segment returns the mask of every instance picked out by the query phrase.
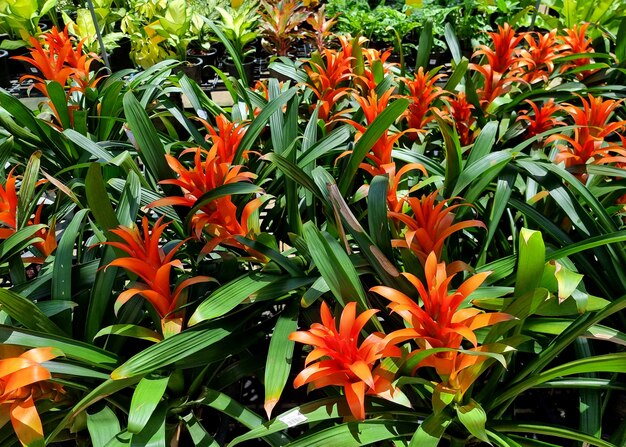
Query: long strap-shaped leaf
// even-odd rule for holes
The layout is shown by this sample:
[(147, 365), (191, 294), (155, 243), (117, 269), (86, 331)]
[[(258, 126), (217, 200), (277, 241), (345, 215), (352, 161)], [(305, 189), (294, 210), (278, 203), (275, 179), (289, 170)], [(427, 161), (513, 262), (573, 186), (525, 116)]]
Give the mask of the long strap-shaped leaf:
[(150, 119), (145, 109), (131, 91), (124, 95), (123, 102), (125, 114), (135, 145), (138, 151), (139, 155), (146, 165), (149, 171), (157, 181), (172, 178), (173, 174), (165, 158), (165, 150), (157, 131)]
[(360, 164), (363, 162), (367, 154), (382, 135), (408, 107), (409, 103), (408, 99), (399, 99), (394, 102), (379, 115), (375, 119), (359, 139), (355, 145), (353, 152), (349, 158), (348, 165), (340, 180), (340, 190), (344, 196), (348, 193)]

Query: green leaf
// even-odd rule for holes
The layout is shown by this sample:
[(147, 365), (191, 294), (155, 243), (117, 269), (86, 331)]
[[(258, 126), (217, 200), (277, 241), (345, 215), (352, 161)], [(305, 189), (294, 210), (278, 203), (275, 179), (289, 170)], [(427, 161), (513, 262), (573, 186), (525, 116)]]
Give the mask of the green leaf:
[(132, 433), (139, 433), (144, 429), (150, 418), (157, 407), (166, 390), (170, 376), (153, 378), (151, 377), (145, 377), (140, 380), (135, 390), (131, 401), (128, 419), (128, 431)]
[(102, 175), (100, 164), (95, 162), (90, 164), (85, 180), (85, 189), (87, 202), (94, 217), (99, 226), (104, 230), (109, 230), (118, 227), (119, 223), (111, 205), (111, 201), (108, 195)]
[(279, 317), (271, 337), (266, 363), (264, 380), (265, 392), (265, 398), (264, 407), (269, 418), (273, 408), (279, 400), (290, 373), (295, 342), (288, 339), (289, 335), (297, 330), (298, 324), (299, 305), (296, 299), (292, 303), (288, 304)]
[(64, 88), (58, 81), (48, 81), (46, 84), (46, 89), (51, 102), (56, 111), (56, 115), (60, 120), (61, 127), (65, 129), (73, 127), (72, 126), (68, 105), (68, 99)]
[(27, 226), (34, 205), (33, 201), (36, 185), (39, 179), (40, 158), (42, 154), (40, 151), (36, 151), (29, 159), (18, 193), (17, 216), (17, 230)]
[(454, 61), (457, 65), (461, 62), (462, 54), (458, 40), (453, 27), (448, 21), (445, 25), (444, 37), (452, 55)]
[(236, 325), (221, 320), (217, 323), (200, 328), (188, 330), (172, 336), (140, 352), (132, 357), (112, 373), (111, 377), (115, 380), (131, 378), (147, 374), (190, 356), (218, 342), (231, 333)]
[(168, 404), (163, 401), (152, 414), (142, 431), (136, 434), (133, 434), (131, 441), (131, 447), (166, 447), (166, 416), (168, 408)]
[(353, 151), (349, 158), (348, 165), (340, 180), (340, 189), (344, 197), (352, 185), (354, 177), (356, 174), (359, 166), (373, 146), (383, 134), (407, 108), (409, 104), (408, 100), (403, 98), (395, 101), (376, 117), (356, 143)]
[[(542, 333), (552, 335), (557, 335), (566, 331), (568, 327), (572, 325), (573, 321), (569, 319), (553, 318), (544, 318), (537, 319), (528, 319), (524, 324), (523, 331)], [(626, 346), (626, 334), (610, 327), (603, 325), (595, 324), (588, 328), (581, 336), (588, 338), (607, 341)]]
[(327, 235), (323, 235), (315, 226), (313, 222), (308, 222), (304, 224), (304, 237), (307, 243), (308, 248), (316, 266), (337, 299), (344, 307), (348, 302), (356, 301), (361, 309), (364, 310), (368, 308), (365, 295), (357, 272), (349, 257), (341, 246), (333, 239)]
[(422, 422), (412, 437), (410, 442), (409, 447), (437, 447), (447, 427), (451, 422), (446, 415), (444, 411), (439, 413), (436, 413), (429, 416)]
[(421, 33), (420, 34), (418, 45), (418, 50), (416, 60), (416, 71), (421, 67), (423, 67), (425, 71), (428, 66), (433, 43), (433, 26), (430, 20), (423, 24), (424, 25)]
[(219, 445), (206, 430), (194, 415), (191, 413), (182, 418), (185, 423), (185, 425), (195, 447), (220, 447)]
[(492, 405), (494, 407), (501, 404), (509, 399), (517, 397), (523, 392), (538, 385), (550, 380), (569, 375), (593, 372), (613, 372), (618, 373), (626, 370), (626, 353), (614, 353), (604, 355), (585, 358), (562, 364), (553, 368), (534, 375), (514, 385), (506, 387), (503, 391), (494, 398)]
[(270, 101), (253, 120), (251, 124), (247, 127), (246, 132), (239, 145), (233, 160), (233, 164), (236, 164), (240, 162), (243, 153), (250, 150), (272, 115), (283, 107), (297, 92), (297, 88), (290, 88), (290, 89)]
[(10, 317), (23, 325), (28, 329), (34, 330), (56, 335), (64, 335), (63, 331), (45, 315), (42, 312), (33, 302), (9, 290), (2, 288), (0, 291), (0, 309), (7, 313)]
[[(205, 388), (200, 399), (193, 401), (193, 404), (207, 405), (233, 418), (246, 427), (253, 429), (260, 427), (264, 420), (257, 414), (245, 406), (241, 404), (227, 395), (216, 390)], [(286, 445), (290, 438), (281, 433), (273, 433), (266, 435), (265, 440), (272, 446), (278, 447)]]
[(189, 326), (193, 326), (203, 321), (208, 320), (222, 316), (265, 287), (279, 280), (279, 276), (266, 275), (258, 273), (250, 273), (226, 284), (216, 290), (205, 300), (200, 304), (189, 320)]
[(618, 447), (613, 444), (578, 431), (544, 423), (536, 424), (521, 422), (501, 421), (491, 422), (492, 426), (500, 432), (507, 433), (522, 433), (526, 435), (531, 434), (536, 434), (557, 437), (557, 438), (568, 439), (583, 442), (593, 446), (602, 447)]
[(156, 180), (159, 181), (172, 178), (173, 174), (165, 158), (165, 150), (157, 131), (144, 108), (131, 91), (129, 91), (124, 95), (123, 102), (125, 115), (128, 122), (128, 126), (132, 134), (132, 140), (136, 147), (140, 157)]
[(459, 140), (455, 130), (453, 130), (441, 117), (437, 116), (435, 118), (444, 139), (446, 156), (444, 190), (444, 197), (452, 197), (452, 193), (454, 189), (461, 172), (461, 149)]
[(353, 447), (370, 445), (390, 439), (408, 436), (415, 431), (415, 423), (411, 422), (379, 419), (381, 420), (368, 420), (360, 422), (353, 422), (345, 423), (321, 430), (312, 434), (299, 437), (297, 440), (287, 444), (287, 447), (326, 447), (330, 446)]
[(545, 246), (542, 237), (541, 232), (523, 228), (520, 232), (518, 262), (514, 296), (519, 297), (528, 293), (533, 293), (536, 288), (539, 287), (543, 273), (545, 261)]
[(490, 153), (492, 152), (493, 146), (496, 141), (496, 137), (498, 132), (499, 123), (496, 121), (490, 121), (482, 128), (472, 147), (465, 166), (466, 169), (473, 164), (482, 159)]
[(0, 244), (0, 262), (4, 263), (13, 256), (21, 252), (33, 243), (41, 241), (41, 238), (32, 238), (37, 232), (45, 227), (45, 225), (41, 224), (39, 225), (31, 225), (21, 229), (12, 234)]
[(62, 132), (70, 141), (74, 142), (76, 146), (88, 152), (95, 157), (96, 157), (97, 161), (104, 162), (110, 162), (113, 158), (112, 154), (106, 150), (96, 142), (72, 129), (66, 129)]
[(114, 412), (108, 406), (104, 406), (102, 409), (95, 413), (87, 413), (87, 427), (93, 447), (103, 447), (114, 437), (121, 431), (119, 422)]
[(463, 79), (467, 71), (469, 65), (469, 61), (467, 58), (463, 57), (454, 70), (452, 74), (446, 83), (444, 87), (445, 91), (454, 92), (456, 87)]
[(227, 447), (231, 447), (249, 440), (258, 438), (262, 438), (271, 434), (304, 424), (313, 424), (317, 422), (339, 418), (343, 414), (347, 411), (349, 411), (343, 399), (333, 398), (326, 398), (298, 406), (283, 413), (269, 421), (232, 440)]
[(10, 326), (0, 325), (0, 339), (4, 343), (9, 344), (13, 344), (30, 348), (45, 347), (51, 347), (60, 349), (68, 358), (79, 360), (98, 367), (109, 367), (117, 363), (117, 357), (111, 353), (91, 345), (52, 334), (39, 332), (23, 329), (18, 329)]
[(391, 244), (391, 234), (389, 228), (389, 220), (387, 216), (387, 191), (389, 179), (387, 175), (379, 176), (374, 177), (369, 187), (367, 206), (368, 204), (368, 219), (369, 233), (371, 238), (374, 243), (388, 259), (393, 259), (393, 254)]
[(469, 403), (465, 405), (457, 405), (456, 410), (457, 416), (459, 420), (473, 436), (482, 441), (489, 443), (489, 439), (485, 430), (485, 425), (487, 420), (487, 416), (484, 410), (480, 405), (480, 404), (472, 399), (470, 399)]
[(89, 211), (84, 209), (78, 211), (64, 231), (57, 248), (53, 268), (52, 285), (51, 296), (53, 300), (71, 300), (72, 292), (72, 268), (74, 256), (74, 246), (82, 225), (83, 220)]
[(150, 329), (140, 326), (132, 324), (117, 324), (115, 325), (109, 326), (102, 329), (93, 337), (94, 339), (105, 335), (116, 335), (140, 339), (153, 342), (160, 342), (163, 338), (160, 334)]

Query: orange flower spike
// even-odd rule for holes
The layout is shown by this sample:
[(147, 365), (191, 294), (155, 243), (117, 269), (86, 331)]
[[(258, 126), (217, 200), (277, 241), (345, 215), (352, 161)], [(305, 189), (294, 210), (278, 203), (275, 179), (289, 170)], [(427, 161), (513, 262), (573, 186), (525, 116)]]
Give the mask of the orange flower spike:
[(474, 133), (470, 130), (476, 120), (472, 115), (472, 110), (475, 108), (467, 100), (465, 93), (461, 92), (457, 93), (455, 98), (449, 98), (448, 101), (450, 105), (450, 113), (453, 123), (456, 128), (462, 146), (466, 146), (473, 143), (474, 137)]
[[(559, 44), (557, 38), (556, 29), (546, 33), (525, 33), (524, 38), (528, 45), (528, 49), (521, 50), (519, 59), (517, 62), (515, 70), (521, 74), (524, 80), (531, 84), (540, 80), (547, 82), (549, 75), (554, 72), (554, 60), (562, 56), (561, 52), (567, 49), (567, 45)], [(536, 41), (533, 34), (537, 37)]]
[(559, 125), (564, 125), (565, 123), (559, 120), (556, 117), (552, 116), (562, 108), (554, 103), (553, 99), (550, 99), (539, 107), (531, 100), (525, 100), (531, 107), (534, 113), (534, 116), (526, 114), (520, 115), (517, 119), (517, 121), (528, 121), (527, 134), (530, 139)]
[(581, 97), (582, 108), (568, 104), (562, 108), (573, 118), (575, 126), (573, 137), (559, 134), (549, 137), (546, 141), (562, 140), (568, 142), (571, 146), (558, 145), (560, 151), (555, 158), (556, 163), (565, 162), (565, 166), (584, 165), (590, 160), (595, 164), (602, 164), (616, 162), (626, 162), (626, 150), (620, 145), (613, 144), (605, 145), (605, 139), (626, 127), (626, 120), (609, 122), (615, 110), (621, 105), (622, 101), (612, 100), (604, 100), (600, 97), (594, 97), (589, 94), (588, 101)]
[[(407, 120), (408, 125), (411, 129), (422, 130), (428, 122), (434, 120), (433, 109), (432, 103), (440, 96), (445, 93), (443, 89), (435, 85), (437, 81), (444, 76), (440, 75), (431, 76), (430, 73), (425, 73), (423, 67), (420, 67), (413, 80), (407, 79), (404, 81), (410, 93), (409, 98), (412, 101), (405, 115)], [(414, 139), (418, 136), (413, 132), (410, 137)]]
[(10, 419), (18, 439), (24, 446), (39, 444), (43, 445), (44, 436), (42, 424), (34, 401), (46, 399), (56, 400), (64, 391), (60, 385), (44, 383), (51, 378), (50, 371), (40, 364), (63, 355), (58, 349), (50, 348), (36, 348), (25, 352), (20, 348), (7, 345), (3, 345), (1, 350), (0, 369), (0, 419), (6, 420)]
[[(586, 33), (589, 23), (585, 23), (579, 26), (575, 25), (570, 29), (565, 29), (566, 36), (560, 36), (559, 38), (563, 43), (565, 48), (562, 54), (563, 56), (567, 55), (589, 53), (596, 52), (592, 46), (592, 40), (586, 38)], [(591, 58), (577, 58), (561, 66), (560, 71), (564, 72), (570, 68), (583, 66), (591, 63)], [(578, 79), (582, 79), (596, 71), (594, 70), (588, 70), (577, 74)]]
[(8, 175), (4, 187), (0, 184), (0, 222), (3, 226), (0, 230), (0, 239), (6, 239), (16, 231), (17, 221), (17, 206), (18, 200), (16, 188), (16, 177), (13, 176), (13, 168)]
[(510, 69), (517, 60), (517, 56), (520, 51), (516, 48), (524, 37), (524, 34), (516, 36), (514, 31), (507, 22), (502, 26), (498, 26), (498, 32), (490, 32), (488, 33), (492, 40), (493, 44), (493, 49), (485, 45), (480, 46), (480, 49), (474, 53), (474, 57), (481, 54), (485, 56), (489, 64), (494, 71), (501, 74)]
[(135, 295), (142, 295), (155, 309), (163, 320), (181, 304), (179, 300), (185, 288), (195, 283), (209, 281), (208, 277), (200, 276), (191, 278), (184, 281), (175, 289), (174, 293), (171, 292), (170, 272), (172, 267), (182, 267), (180, 260), (173, 259), (179, 247), (187, 241), (182, 241), (165, 254), (159, 243), (162, 233), (169, 224), (161, 224), (163, 217), (157, 220), (151, 232), (147, 217), (145, 215), (142, 220), (142, 232), (136, 227), (132, 228), (120, 227), (111, 231), (120, 238), (123, 242), (111, 241), (104, 242), (104, 244), (113, 246), (127, 253), (131, 256), (116, 259), (107, 266), (121, 267), (139, 276), (145, 283), (136, 283), (134, 287), (121, 293), (116, 301), (115, 308), (118, 309)]
[(211, 139), (217, 151), (217, 156), (222, 163), (232, 163), (235, 154), (245, 134), (247, 128), (245, 124), (241, 122), (230, 122), (226, 116), (221, 114), (215, 117), (217, 130), (206, 121), (201, 120), (210, 134), (209, 138)]
[[(499, 322), (511, 320), (513, 316), (501, 312), (486, 313), (474, 308), (458, 309), (476, 289), (483, 283), (490, 272), (484, 272), (471, 276), (460, 285), (454, 293), (448, 293), (449, 286), (455, 274), (448, 276), (445, 262), (438, 263), (435, 253), (431, 252), (426, 260), (425, 269), (426, 284), (410, 273), (402, 273), (416, 289), (423, 303), (423, 307), (404, 294), (392, 288), (384, 286), (376, 286), (370, 290), (390, 300), (389, 308), (400, 315), (411, 326), (391, 333), (386, 337), (389, 342), (396, 344), (413, 339), (421, 349), (445, 347), (459, 350), (463, 339), (467, 339), (477, 348), (477, 339), (474, 331), (480, 328), (490, 326)], [(456, 356), (451, 353), (443, 352), (428, 357), (417, 367), (432, 366), (437, 368), (439, 374), (447, 377), (452, 373)]]
[(364, 403), (366, 394), (375, 394), (381, 397), (387, 397), (381, 390), (388, 391), (391, 384), (382, 387), (381, 381), (388, 380), (377, 376), (374, 366), (376, 362), (384, 357), (397, 357), (401, 354), (398, 348), (388, 344), (380, 333), (372, 333), (358, 346), (358, 336), (365, 325), (379, 310), (367, 310), (356, 317), (356, 302), (349, 302), (342, 312), (338, 330), (335, 321), (326, 303), (322, 302), (320, 313), (322, 322), (312, 324), (309, 331), (298, 331), (289, 335), (290, 340), (313, 346), (305, 361), (305, 369), (299, 373), (294, 382), (296, 388), (308, 384), (314, 389), (330, 386), (340, 386), (344, 388), (346, 399), (353, 417), (359, 420), (365, 419)]
[(392, 241), (393, 246), (411, 249), (423, 265), (426, 261), (427, 257), (431, 252), (435, 253), (436, 257), (440, 257), (443, 250), (443, 246), (447, 238), (453, 233), (469, 227), (477, 227), (486, 228), (482, 222), (477, 220), (470, 220), (458, 222), (453, 224), (455, 217), (453, 210), (461, 206), (470, 206), (466, 204), (458, 204), (450, 206), (446, 206), (452, 199), (446, 199), (436, 204), (438, 190), (427, 196), (423, 195), (421, 199), (410, 197), (404, 199), (409, 205), (413, 213), (413, 217), (397, 212), (390, 212), (389, 216), (394, 219), (405, 224), (407, 229), (404, 240), (396, 239)]

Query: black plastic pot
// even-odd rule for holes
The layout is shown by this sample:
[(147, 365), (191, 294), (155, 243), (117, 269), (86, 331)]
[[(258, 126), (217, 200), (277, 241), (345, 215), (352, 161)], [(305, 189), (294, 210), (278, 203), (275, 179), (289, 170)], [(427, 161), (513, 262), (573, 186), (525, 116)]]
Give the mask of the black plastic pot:
[[(252, 58), (243, 62), (243, 67), (247, 80), (248, 85), (251, 86), (253, 85), (255, 78), (255, 62)], [(226, 58), (223, 63), (225, 71), (228, 75), (237, 78), (235, 79), (240, 79), (240, 77), (235, 66), (230, 58)]]
[(189, 56), (193, 58), (198, 58), (202, 60), (202, 74), (201, 76), (202, 82), (206, 82), (214, 77), (215, 73), (211, 66), (217, 66), (217, 48), (211, 47), (208, 51), (200, 52), (196, 52), (188, 53)]
[(30, 51), (25, 47), (15, 49), (7, 50), (9, 59), (8, 64), (8, 70), (11, 77), (19, 78), (23, 75), (29, 73), (37, 73), (37, 70), (31, 65), (25, 62), (18, 60), (13, 59), (16, 56), (28, 56)]
[(131, 49), (131, 41), (129, 37), (123, 37), (118, 43), (119, 46), (112, 51), (109, 56), (109, 59), (112, 71), (115, 72), (125, 69), (134, 68), (133, 64), (130, 57)]
[(0, 87), (10, 87), (10, 79), (8, 66), (9, 62), (9, 53), (5, 50), (0, 50)]
[(202, 82), (202, 72), (203, 62), (201, 58), (197, 57), (189, 57), (186, 62), (175, 70), (177, 72), (182, 72), (188, 77), (194, 81), (199, 84)]

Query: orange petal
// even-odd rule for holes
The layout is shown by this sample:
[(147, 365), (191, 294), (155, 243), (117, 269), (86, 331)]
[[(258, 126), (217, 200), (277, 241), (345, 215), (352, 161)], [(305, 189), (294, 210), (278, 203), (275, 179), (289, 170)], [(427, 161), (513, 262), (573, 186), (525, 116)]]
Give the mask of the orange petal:
[(365, 419), (365, 411), (364, 407), (365, 393), (366, 384), (363, 382), (358, 382), (354, 383), (347, 383), (344, 389), (346, 398), (351, 412), (355, 419), (360, 420)]
[(22, 445), (30, 447), (44, 447), (43, 427), (35, 406), (33, 399), (29, 396), (28, 398), (22, 401), (17, 401), (11, 406), (10, 415), (12, 424), (16, 434)]

